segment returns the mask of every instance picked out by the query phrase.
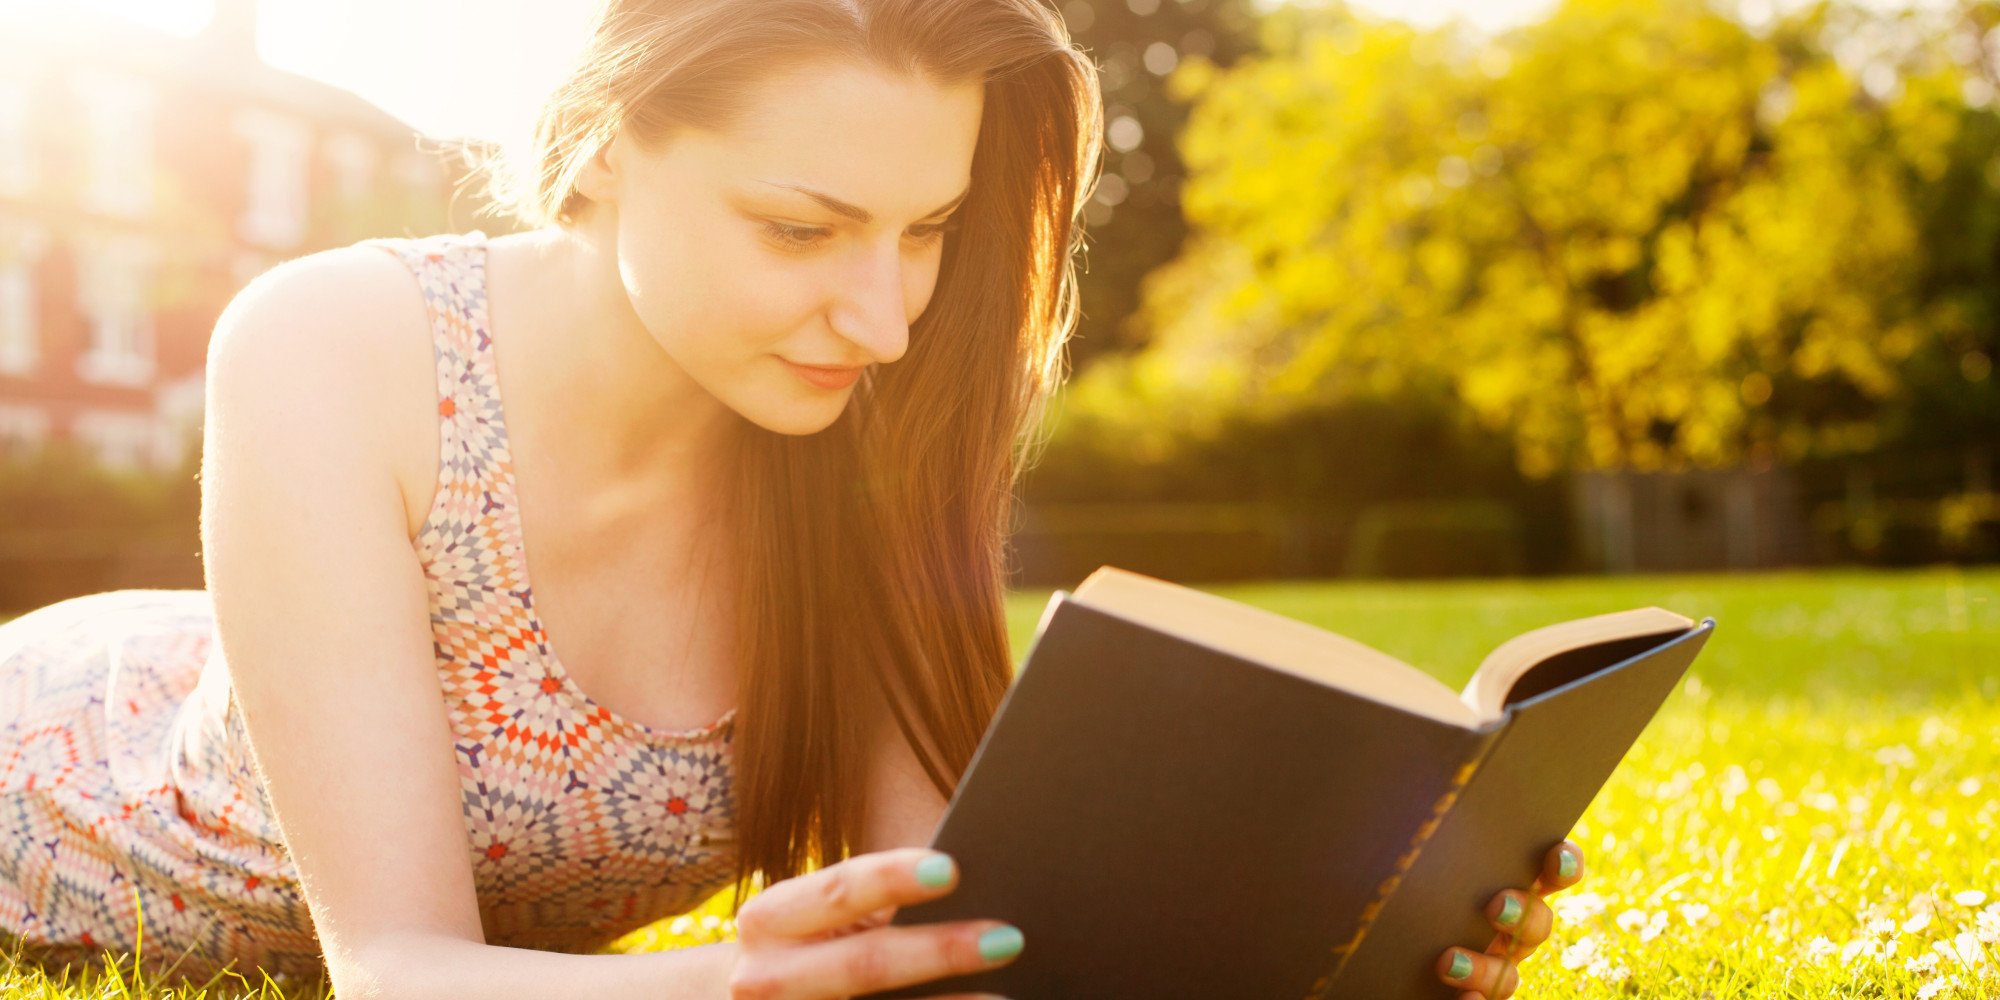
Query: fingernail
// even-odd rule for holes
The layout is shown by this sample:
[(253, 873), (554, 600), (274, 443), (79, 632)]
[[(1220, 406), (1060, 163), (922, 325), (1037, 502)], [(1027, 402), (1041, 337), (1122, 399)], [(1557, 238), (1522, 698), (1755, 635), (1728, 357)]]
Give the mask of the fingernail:
[(1458, 952), (1454, 954), (1449, 972), (1448, 978), (1455, 980), (1464, 979), (1472, 971), (1473, 963), (1469, 956), (1462, 952)]
[(1508, 895), (1503, 898), (1503, 905), (1497, 919), (1499, 924), (1503, 926), (1512, 926), (1520, 920), (1522, 913), (1522, 907), (1516, 896)]
[(1565, 848), (1559, 851), (1559, 873), (1561, 877), (1567, 879), (1575, 876), (1577, 869), (1577, 860), (1573, 852)]
[(925, 857), (914, 866), (918, 880), (927, 887), (939, 887), (949, 883), (953, 875), (954, 863), (950, 856), (938, 851)]
[(1021, 951), (1024, 943), (1024, 937), (1021, 931), (1012, 926), (1002, 926), (988, 931), (979, 938), (979, 951), (984, 959), (991, 962), (1012, 957)]

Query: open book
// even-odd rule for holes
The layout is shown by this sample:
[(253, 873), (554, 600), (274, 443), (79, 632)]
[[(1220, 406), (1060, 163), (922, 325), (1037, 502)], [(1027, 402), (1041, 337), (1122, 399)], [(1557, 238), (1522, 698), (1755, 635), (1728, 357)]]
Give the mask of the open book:
[[(1544, 667), (1558, 673), (1565, 653), (1635, 636), (1680, 635), (1696, 625), (1683, 615), (1653, 607), (1608, 613), (1546, 626), (1510, 639), (1486, 655), (1462, 693), (1455, 693), (1431, 676), (1395, 658), (1344, 636), (1256, 607), (1114, 567), (1104, 567), (1092, 573), (1071, 595), (1074, 600), (1240, 657), (1350, 691), (1405, 710), (1469, 728), (1500, 719), (1511, 690), (1546, 690), (1574, 677), (1540, 675)], [(1519, 683), (1530, 671), (1539, 673), (1529, 686)]]
[(1548, 849), (1565, 836), (1683, 675), (1715, 626), (1655, 607), (1619, 611), (1541, 627), (1499, 645), (1460, 694), (1394, 657), (1323, 629), (1190, 588), (1106, 566), (1050, 600), (1021, 669), (988, 728), (930, 843), (958, 859), (961, 884), (946, 897), (897, 910), (894, 925), (978, 918), (1004, 919), (1024, 931), (1024, 952), (1005, 967), (869, 995), (886, 999), (981, 991), (1031, 1000), (1146, 998), (1452, 998), (1433, 971), (1438, 955), (1454, 944), (1482, 951), (1495, 937), (1482, 908), (1499, 889), (1530, 886)]

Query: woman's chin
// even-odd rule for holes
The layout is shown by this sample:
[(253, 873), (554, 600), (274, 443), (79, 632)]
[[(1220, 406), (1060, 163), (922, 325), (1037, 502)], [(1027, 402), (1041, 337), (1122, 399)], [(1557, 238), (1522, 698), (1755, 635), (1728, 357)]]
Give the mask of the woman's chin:
[(769, 405), (743, 415), (752, 422), (773, 433), (800, 436), (815, 434), (825, 430), (838, 420), (846, 405), (850, 394), (844, 390), (822, 393), (824, 399), (805, 401), (788, 401)]

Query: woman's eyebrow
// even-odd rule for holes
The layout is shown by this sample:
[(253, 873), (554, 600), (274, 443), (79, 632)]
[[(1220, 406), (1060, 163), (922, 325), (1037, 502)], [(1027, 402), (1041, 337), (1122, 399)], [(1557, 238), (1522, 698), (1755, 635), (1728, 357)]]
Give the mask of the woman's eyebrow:
[[(812, 198), (831, 211), (863, 224), (871, 223), (873, 216), (867, 210), (819, 191), (797, 185), (757, 179), (761, 183), (800, 192)], [(957, 207), (969, 195), (971, 188), (970, 185), (953, 199), (924, 217), (929, 218), (944, 214)]]

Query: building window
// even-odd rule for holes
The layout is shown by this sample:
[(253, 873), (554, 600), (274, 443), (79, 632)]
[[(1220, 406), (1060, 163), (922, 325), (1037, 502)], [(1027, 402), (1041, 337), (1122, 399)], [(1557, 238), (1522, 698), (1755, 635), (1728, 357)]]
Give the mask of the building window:
[(144, 413), (109, 411), (91, 411), (78, 415), (73, 426), (74, 435), (94, 451), (99, 462), (109, 468), (128, 471), (137, 471), (157, 464), (158, 445), (154, 418)]
[(46, 443), (50, 427), (50, 419), (44, 411), (36, 407), (16, 404), (0, 404), (0, 459), (10, 459), (38, 452)]
[(39, 145), (30, 131), (30, 93), (28, 80), (0, 77), (0, 196), (27, 198), (39, 180), (37, 161)]
[(39, 227), (23, 226), (16, 228), (0, 227), (0, 375), (25, 376), (33, 374), (40, 360), (40, 318), (38, 303), (37, 265), (46, 248), (48, 236)]
[(437, 200), (444, 177), (437, 162), (424, 156), (411, 154), (401, 158), (397, 166), (400, 181), (410, 205), (421, 208), (429, 206)]
[(84, 134), (87, 146), (85, 203), (94, 210), (122, 217), (141, 217), (154, 209), (155, 162), (153, 144), (153, 121), (156, 96), (145, 80), (99, 72), (73, 76), (72, 84), (84, 109)]
[(151, 307), (156, 258), (154, 249), (142, 239), (123, 236), (85, 241), (78, 249), (78, 285), (81, 308), (90, 326), (88, 346), (78, 365), (78, 375), (90, 382), (118, 385), (141, 385), (152, 379), (155, 368), (153, 317)]
[(243, 215), (238, 222), (241, 236), (252, 243), (277, 248), (293, 248), (305, 239), (308, 221), (310, 129), (299, 121), (252, 107), (238, 112), (235, 121), (236, 132), (244, 138), (249, 154), (248, 196)]
[(155, 395), (156, 443), (156, 460), (164, 467), (178, 467), (193, 451), (198, 450), (202, 434), (205, 398), (205, 374), (202, 369), (181, 378), (158, 386)]
[(363, 136), (343, 131), (328, 140), (326, 152), (333, 165), (339, 199), (349, 203), (360, 201), (366, 197), (372, 184), (381, 155), (375, 144)]

